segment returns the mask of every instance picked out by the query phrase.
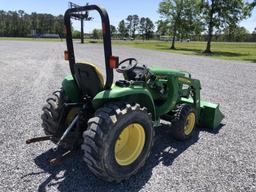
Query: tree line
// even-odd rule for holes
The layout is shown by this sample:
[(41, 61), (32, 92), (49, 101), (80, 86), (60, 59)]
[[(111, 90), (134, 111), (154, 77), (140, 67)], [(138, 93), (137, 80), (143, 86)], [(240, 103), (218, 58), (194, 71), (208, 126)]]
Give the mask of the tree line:
[[(113, 25), (110, 26), (112, 39), (113, 38), (126, 39), (132, 39), (139, 38), (144, 40), (144, 39), (148, 40), (153, 37), (154, 33), (155, 26), (153, 22), (150, 18), (146, 17), (141, 17), (141, 19), (138, 15), (134, 14), (136, 15), (131, 15), (127, 16), (127, 18), (120, 21), (117, 27)], [(94, 29), (92, 32), (92, 38), (96, 39), (101, 38), (102, 34), (100, 33), (102, 33), (100, 29)]]
[(34, 12), (30, 14), (28, 14), (22, 10), (16, 11), (5, 11), (1, 10), (0, 13), (0, 36), (9, 37), (25, 37), (34, 35), (47, 34), (57, 34), (61, 36), (64, 36), (64, 19), (63, 15), (55, 16), (54, 16), (50, 14), (39, 14)]
[[(252, 33), (251, 33), (244, 27), (237, 26), (235, 27), (226, 27), (221, 33), (215, 32), (212, 38), (212, 41), (217, 42), (256, 42), (256, 27)], [(193, 40), (198, 41), (207, 41), (208, 39), (208, 35), (206, 34), (202, 34), (204, 35), (196, 36), (192, 37)]]

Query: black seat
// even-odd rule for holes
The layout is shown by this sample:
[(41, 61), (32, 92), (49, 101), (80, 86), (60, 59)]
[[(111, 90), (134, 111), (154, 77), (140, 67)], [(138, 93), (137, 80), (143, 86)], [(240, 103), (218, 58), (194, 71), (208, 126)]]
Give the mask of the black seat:
[(92, 97), (92, 98), (96, 96), (96, 94), (103, 90), (104, 85), (104, 81), (103, 76), (99, 69), (95, 66), (93, 64), (87, 63), (79, 63), (75, 64), (75, 76), (81, 88), (81, 89), (83, 96), (83, 97), (88, 96)]

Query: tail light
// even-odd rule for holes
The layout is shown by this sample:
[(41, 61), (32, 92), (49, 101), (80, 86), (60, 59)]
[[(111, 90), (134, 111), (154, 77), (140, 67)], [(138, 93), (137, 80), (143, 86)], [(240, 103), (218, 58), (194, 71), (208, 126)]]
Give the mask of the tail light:
[(69, 60), (69, 55), (68, 51), (64, 51), (64, 58), (66, 61)]
[(109, 59), (109, 65), (111, 69), (116, 69), (118, 67), (119, 61), (119, 57), (111, 56)]

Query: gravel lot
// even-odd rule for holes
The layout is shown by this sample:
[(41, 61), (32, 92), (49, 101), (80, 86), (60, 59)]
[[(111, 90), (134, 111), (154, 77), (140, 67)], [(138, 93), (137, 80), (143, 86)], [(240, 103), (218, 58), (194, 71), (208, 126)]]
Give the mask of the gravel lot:
[[(0, 41), (0, 52), (1, 56), (0, 65), (0, 125), (1, 129), (0, 136), (0, 191), (103, 191), (216, 191), (256, 191), (256, 107), (255, 103), (256, 95), (256, 64), (252, 63), (217, 60), (204, 57), (188, 56), (117, 46), (113, 48), (113, 53), (123, 59), (127, 57), (134, 57), (144, 64), (155, 66), (181, 69), (191, 72), (194, 78), (200, 79), (202, 84), (202, 99), (222, 104), (221, 109), (226, 117), (220, 130), (213, 132), (205, 130), (198, 130), (192, 139), (183, 143), (175, 141), (166, 132), (165, 126), (157, 131), (157, 139), (151, 155), (141, 172), (129, 180), (119, 184), (109, 183), (99, 180), (90, 172), (81, 158), (81, 154), (77, 154), (58, 166), (52, 167), (48, 165), (48, 160), (57, 155), (51, 149), (54, 145), (48, 142), (29, 145), (24, 144), (26, 139), (35, 136), (39, 136), (43, 134), (40, 117), (41, 109), (48, 95), (59, 87), (64, 76), (69, 73), (68, 63), (63, 60), (64, 43), (29, 42)], [(81, 45), (76, 42), (77, 55), (83, 60), (90, 61), (102, 66), (103, 61), (101, 45)]]

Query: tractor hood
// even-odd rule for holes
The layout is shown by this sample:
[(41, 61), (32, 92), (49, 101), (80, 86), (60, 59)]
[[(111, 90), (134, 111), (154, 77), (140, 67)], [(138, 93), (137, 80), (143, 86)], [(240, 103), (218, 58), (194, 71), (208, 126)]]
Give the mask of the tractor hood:
[(158, 76), (167, 76), (172, 75), (184, 77), (191, 77), (190, 73), (183, 71), (172, 69), (165, 68), (161, 68), (149, 67), (150, 72)]

